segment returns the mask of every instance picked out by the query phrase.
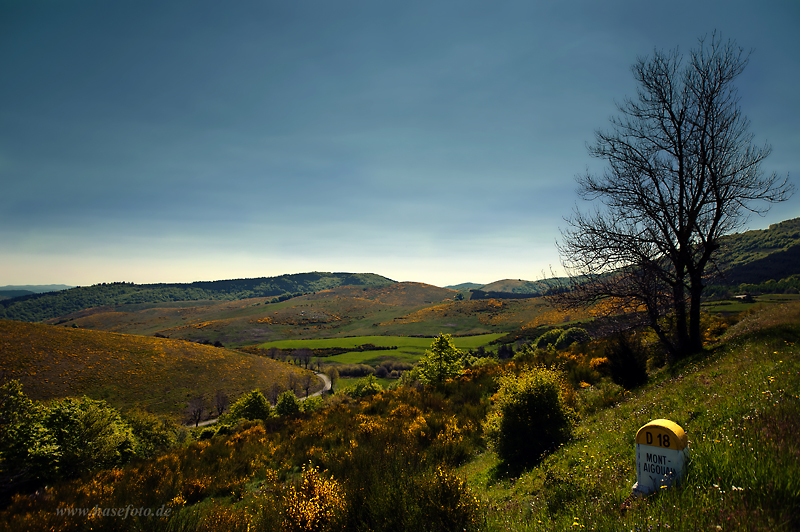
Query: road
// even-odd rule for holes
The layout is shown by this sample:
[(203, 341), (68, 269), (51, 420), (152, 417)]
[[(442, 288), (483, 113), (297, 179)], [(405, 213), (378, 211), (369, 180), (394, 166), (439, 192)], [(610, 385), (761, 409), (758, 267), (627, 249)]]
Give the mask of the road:
[[(316, 373), (317, 377), (323, 382), (323, 388), (319, 391), (315, 393), (310, 395), (309, 397), (315, 397), (320, 396), (331, 389), (331, 382), (330, 378), (326, 375), (322, 373)], [(200, 422), (196, 427), (200, 427), (214, 424), (219, 420), (216, 418)], [(308, 398), (308, 397), (299, 398), (300, 402)], [(189, 428), (194, 428), (194, 425), (185, 425)]]

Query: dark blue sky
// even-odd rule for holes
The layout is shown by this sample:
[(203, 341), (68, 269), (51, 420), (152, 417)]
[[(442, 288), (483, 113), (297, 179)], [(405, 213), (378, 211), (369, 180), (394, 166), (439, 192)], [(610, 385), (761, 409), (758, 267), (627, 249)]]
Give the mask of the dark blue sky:
[[(112, 281), (171, 282), (279, 275), (313, 270), (373, 272), (392, 278), (442, 285), (513, 278), (536, 279), (560, 264), (554, 243), (576, 203), (574, 176), (604, 167), (585, 153), (596, 129), (605, 128), (617, 102), (636, 93), (629, 66), (656, 48), (690, 50), (700, 37), (715, 30), (755, 53), (738, 83), (742, 106), (758, 144), (769, 142), (774, 149), (763, 170), (796, 177), (800, 168), (800, 5), (795, 1), (570, 2), (380, 1), (68, 1), (0, 1), (0, 246), (0, 284), (84, 284)], [(748, 222), (751, 229), (800, 215), (795, 198)]]

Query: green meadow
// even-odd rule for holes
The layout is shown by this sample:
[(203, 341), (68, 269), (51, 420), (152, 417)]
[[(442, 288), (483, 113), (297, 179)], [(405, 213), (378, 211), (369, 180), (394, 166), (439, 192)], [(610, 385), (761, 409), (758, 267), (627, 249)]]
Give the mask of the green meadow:
[[(298, 349), (305, 348), (310, 349), (335, 348), (356, 348), (360, 346), (370, 344), (380, 348), (397, 347), (397, 349), (388, 350), (384, 349), (346, 352), (335, 356), (326, 357), (326, 361), (347, 364), (362, 364), (389, 358), (411, 362), (416, 361), (430, 346), (432, 339), (423, 337), (391, 336), (357, 336), (343, 338), (296, 340), (284, 340), (264, 343), (257, 346), (263, 349), (274, 347), (281, 349)], [(475, 349), (482, 346), (487, 346), (493, 341), (503, 336), (504, 334), (495, 333), (461, 337), (454, 337), (453, 341), (457, 348), (464, 350)]]

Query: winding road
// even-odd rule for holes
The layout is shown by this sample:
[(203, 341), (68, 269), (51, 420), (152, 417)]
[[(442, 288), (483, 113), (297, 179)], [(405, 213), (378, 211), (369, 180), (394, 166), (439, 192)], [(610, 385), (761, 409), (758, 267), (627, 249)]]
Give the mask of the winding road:
[[(320, 373), (316, 373), (316, 375), (323, 383), (323, 387), (319, 392), (314, 393), (307, 397), (299, 398), (300, 401), (304, 401), (306, 399), (310, 397), (315, 397), (320, 396), (324, 393), (330, 390), (332, 386), (330, 378), (326, 374)], [(215, 424), (218, 420), (218, 418), (214, 418), (209, 420), (198, 423), (196, 426), (199, 427)], [(195, 429), (195, 425), (186, 425), (186, 427)]]

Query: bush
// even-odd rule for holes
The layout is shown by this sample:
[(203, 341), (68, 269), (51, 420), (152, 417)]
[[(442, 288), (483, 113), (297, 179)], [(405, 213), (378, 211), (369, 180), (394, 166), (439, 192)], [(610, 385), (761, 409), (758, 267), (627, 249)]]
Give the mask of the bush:
[(301, 412), (301, 402), (298, 400), (293, 391), (287, 390), (280, 395), (276, 404), (275, 411), (279, 416), (294, 416)]
[(575, 343), (582, 343), (590, 341), (591, 338), (585, 329), (577, 327), (572, 327), (562, 332), (557, 339), (555, 343), (555, 349), (564, 349)]
[(119, 412), (103, 401), (93, 400), (85, 397), (80, 399), (76, 398), (65, 398), (54, 402), (47, 406), (42, 424), (53, 437), (58, 447), (60, 455), (57, 462), (58, 476), (67, 478), (76, 477), (90, 470), (114, 467), (125, 463), (134, 456), (137, 443), (130, 426), (121, 418)]
[(175, 444), (178, 427), (174, 422), (151, 413), (136, 409), (125, 413), (123, 417), (132, 430), (137, 442), (136, 453), (137, 457), (146, 458), (152, 458), (166, 451)]
[(508, 463), (525, 464), (538, 460), (542, 454), (570, 438), (578, 415), (566, 404), (562, 388), (563, 376), (560, 372), (536, 365), (518, 376), (510, 374), (499, 377), (499, 389), (494, 398), (494, 409), (488, 416), (484, 426), (486, 436), (501, 459)]
[(235, 421), (239, 419), (246, 419), (250, 420), (263, 419), (268, 419), (272, 414), (270, 405), (268, 401), (259, 390), (254, 390), (243, 396), (232, 405), (230, 409), (230, 413), (225, 417), (225, 421)]
[(533, 343), (534, 347), (539, 348), (546, 348), (550, 345), (555, 345), (558, 341), (561, 336), (564, 332), (561, 328), (557, 328), (546, 332), (537, 338)]
[(631, 389), (646, 383), (648, 379), (647, 368), (647, 355), (636, 337), (630, 337), (620, 333), (611, 344), (607, 352), (608, 363), (612, 381), (626, 389)]
[(29, 399), (23, 392), (19, 381), (13, 380), (0, 387), (0, 497), (28, 483), (34, 484), (49, 478), (55, 470), (61, 454), (54, 437), (43, 425), (45, 411), (43, 407)]
[(284, 529), (288, 532), (298, 531), (299, 532), (340, 530), (346, 511), (346, 500), (344, 492), (341, 486), (336, 480), (323, 477), (314, 466), (304, 468), (301, 482), (299, 486), (290, 486), (285, 498)]
[(349, 395), (354, 398), (360, 398), (378, 394), (383, 391), (383, 387), (375, 380), (374, 374), (367, 377), (367, 378), (359, 380), (352, 388), (347, 391)]

